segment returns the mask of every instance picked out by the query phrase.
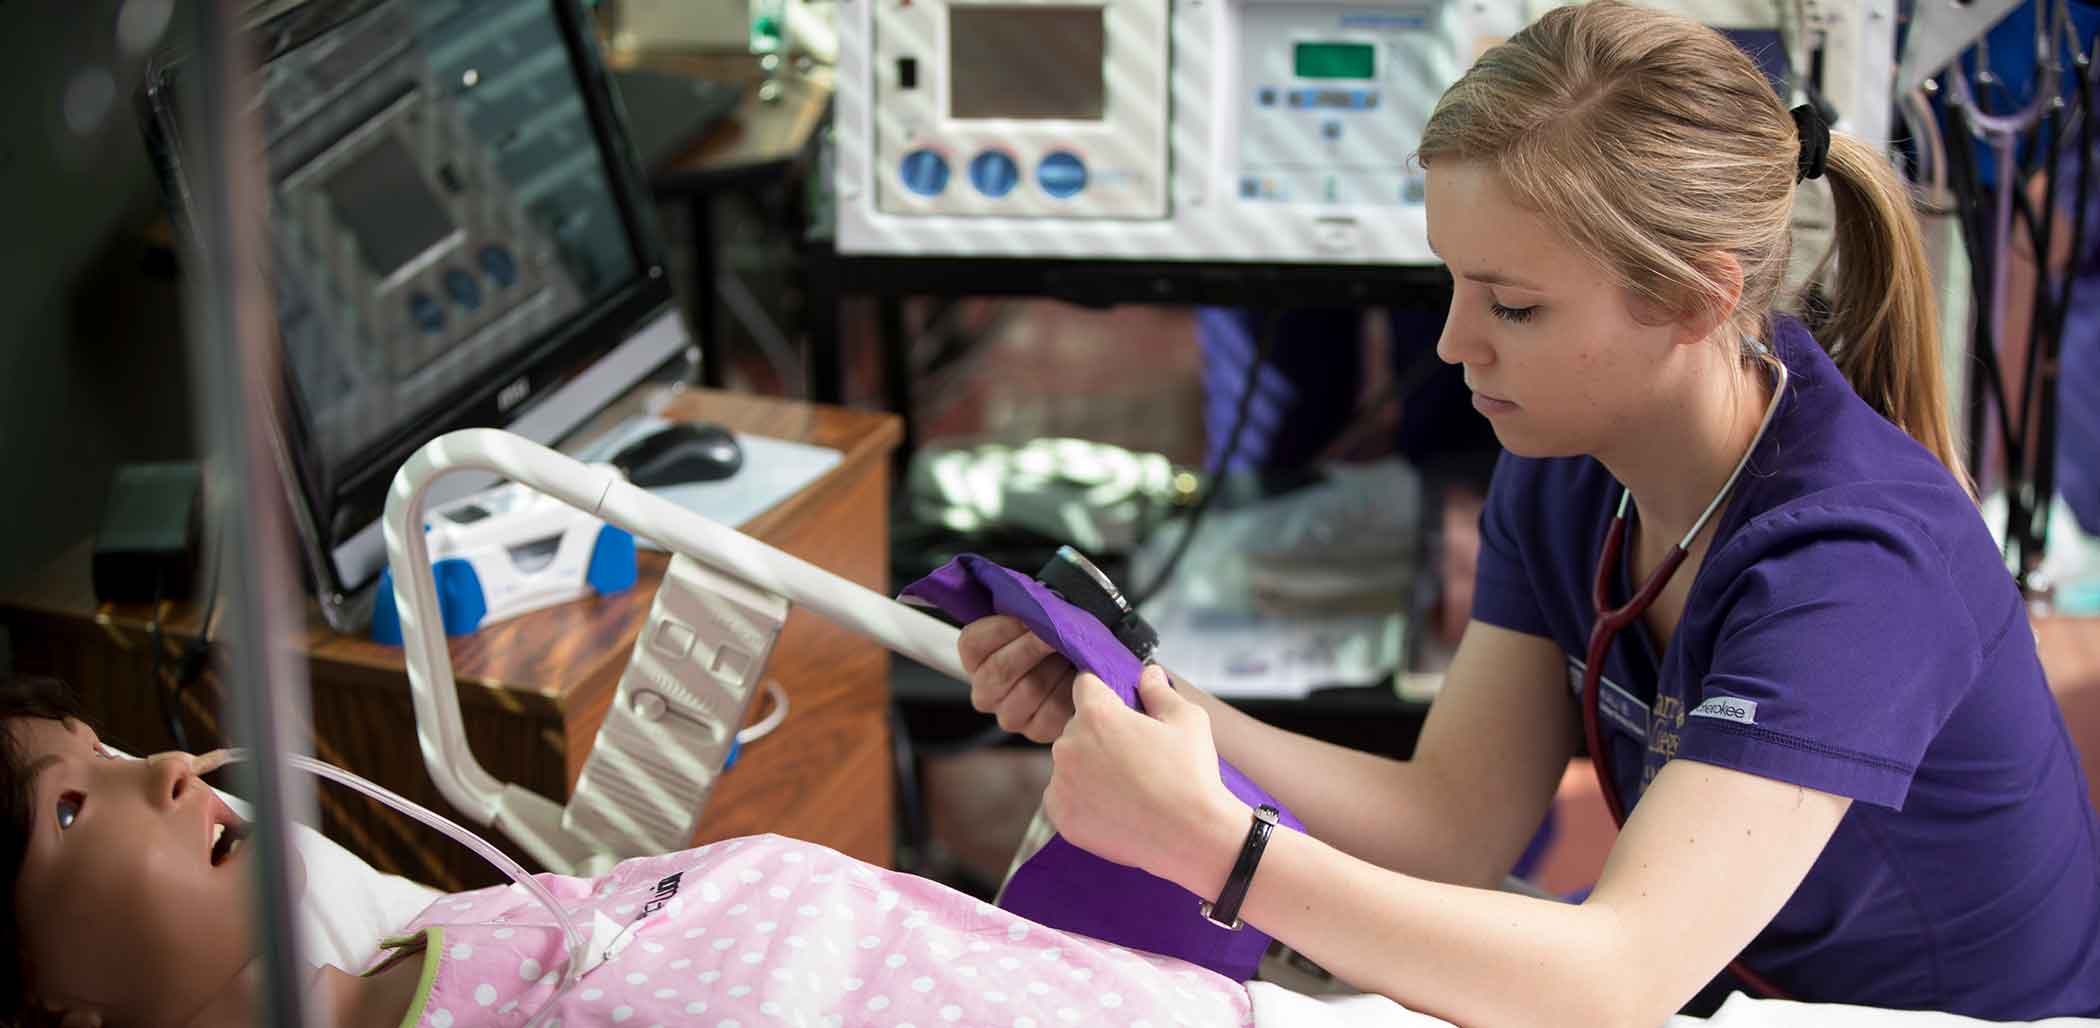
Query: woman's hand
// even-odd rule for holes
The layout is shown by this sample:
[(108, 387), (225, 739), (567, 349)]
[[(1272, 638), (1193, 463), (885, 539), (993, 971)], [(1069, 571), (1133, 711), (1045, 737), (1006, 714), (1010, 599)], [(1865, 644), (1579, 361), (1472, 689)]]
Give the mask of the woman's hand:
[(1018, 618), (1001, 615), (976, 620), (963, 629), (958, 640), (959, 656), (971, 682), (971, 702), (979, 712), (995, 715), (1000, 727), (1039, 743), (1050, 743), (1058, 738), (1073, 715), (1072, 685), (1075, 671), (1070, 662), (1027, 629)]
[(1052, 748), (1053, 776), (1044, 796), (1044, 813), (1067, 840), (1105, 859), (1144, 870), (1202, 894), (1214, 894), (1229, 870), (1237, 835), (1244, 832), (1248, 809), (1223, 784), (1207, 711), (1174, 691), (1163, 667), (1147, 665), (1140, 680), (1139, 693), (1146, 712), (1130, 709), (1094, 674), (1078, 674), (1071, 687), (1076, 712)]

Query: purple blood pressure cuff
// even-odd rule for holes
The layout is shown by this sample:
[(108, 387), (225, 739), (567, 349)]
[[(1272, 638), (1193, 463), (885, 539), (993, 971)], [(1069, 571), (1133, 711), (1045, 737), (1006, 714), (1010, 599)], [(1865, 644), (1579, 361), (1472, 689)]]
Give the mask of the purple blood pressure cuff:
[[(1250, 927), (1228, 932), (1200, 916), (1199, 898), (1171, 882), (1095, 856), (1057, 835), (1016, 870), (1000, 896), (999, 907), (1050, 927), (1189, 961), (1241, 982), (1252, 979), (1270, 938)], [(1098, 676), (1131, 708), (1142, 710), (1137, 691), (1142, 665), (1100, 621), (1029, 577), (973, 555), (964, 555), (902, 591), (903, 601), (936, 608), (962, 624), (999, 613), (1016, 617), (1075, 666)], [(1220, 759), (1220, 777), (1231, 793), (1249, 805), (1275, 804), (1281, 824), (1303, 832), (1302, 823), (1232, 765)]]

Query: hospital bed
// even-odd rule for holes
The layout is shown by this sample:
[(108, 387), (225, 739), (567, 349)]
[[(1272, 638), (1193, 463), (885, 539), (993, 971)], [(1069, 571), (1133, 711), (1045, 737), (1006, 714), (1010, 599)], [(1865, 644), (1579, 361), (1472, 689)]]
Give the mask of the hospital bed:
[[(441, 895), (439, 891), (398, 876), (381, 873), (314, 829), (298, 826), (292, 840), (306, 870), (307, 886), (299, 900), (300, 948), (309, 960), (355, 969), (377, 950), (380, 939), (406, 923)], [(1672, 1018), (1665, 1028), (1967, 1028), (1988, 1023), (1951, 1014), (1881, 1010), (1850, 1006), (1751, 999), (1738, 993), (1712, 1019)], [(1408, 1010), (1382, 997), (1362, 995), (1306, 996), (1272, 983), (1257, 981), (1248, 986), (1258, 1028), (1434, 1028), (1450, 1022)], [(2096, 1028), (2100, 1020), (2062, 1018), (2023, 1023), (2050, 1028)], [(245, 817), (248, 809), (238, 798), (225, 797)]]

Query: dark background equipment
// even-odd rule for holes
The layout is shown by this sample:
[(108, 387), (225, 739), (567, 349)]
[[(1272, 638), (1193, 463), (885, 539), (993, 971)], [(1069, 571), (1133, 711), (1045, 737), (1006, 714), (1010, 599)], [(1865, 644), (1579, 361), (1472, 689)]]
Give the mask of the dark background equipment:
[(201, 474), (195, 462), (154, 462), (119, 466), (112, 477), (94, 547), (91, 571), (95, 596), (101, 602), (147, 602), (191, 597), (194, 588), (201, 533)]

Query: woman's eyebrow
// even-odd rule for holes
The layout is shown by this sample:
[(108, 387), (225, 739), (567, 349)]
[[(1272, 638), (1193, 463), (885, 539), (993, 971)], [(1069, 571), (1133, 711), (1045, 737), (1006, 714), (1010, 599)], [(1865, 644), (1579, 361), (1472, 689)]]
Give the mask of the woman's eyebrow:
[(1481, 273), (1462, 273), (1466, 277), (1475, 281), (1487, 284), (1538, 291), (1543, 291), (1539, 286), (1522, 279), (1503, 275), (1493, 272), (1483, 272)]
[(1473, 281), (1494, 285), (1540, 292), (1544, 291), (1541, 287), (1523, 279), (1502, 275), (1494, 272), (1472, 273), (1460, 271), (1443, 258), (1433, 242), (1425, 236), (1424, 240), (1433, 256), (1444, 262), (1454, 273)]

